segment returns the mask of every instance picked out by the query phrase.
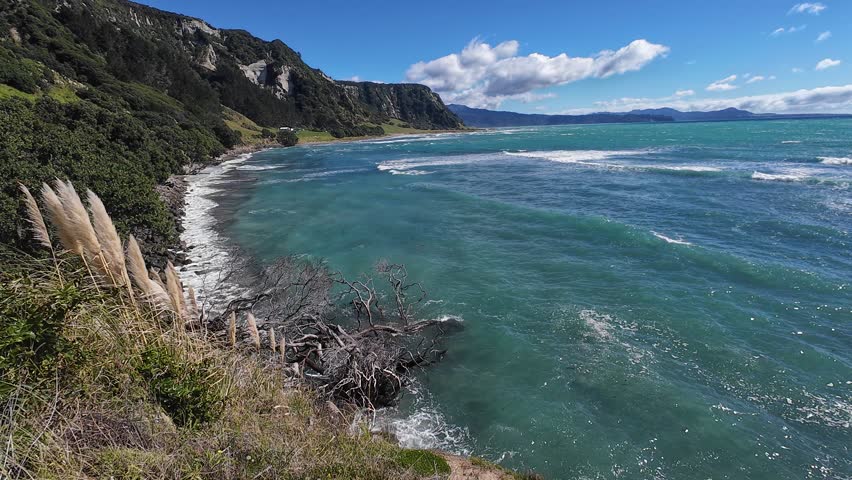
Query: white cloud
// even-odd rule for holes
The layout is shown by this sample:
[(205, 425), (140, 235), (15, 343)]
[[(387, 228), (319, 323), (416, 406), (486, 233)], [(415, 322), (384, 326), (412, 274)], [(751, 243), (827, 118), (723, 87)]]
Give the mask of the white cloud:
[(776, 37), (785, 34), (790, 34), (798, 32), (803, 30), (807, 28), (807, 25), (803, 25), (796, 27), (797, 26), (792, 26), (788, 28), (779, 27), (770, 33), (770, 36)]
[(804, 70), (801, 68), (796, 67), (792, 68), (792, 73), (802, 73)]
[(357, 82), (361, 82), (361, 78), (358, 76), (356, 75), (343, 80)]
[(731, 90), (739, 88), (731, 83), (737, 79), (737, 75), (731, 75), (723, 79), (719, 80), (712, 83), (706, 87), (706, 91), (726, 91)]
[(547, 98), (532, 92), (542, 89), (588, 78), (604, 78), (640, 69), (655, 59), (668, 53), (669, 47), (651, 43), (643, 39), (636, 40), (616, 51), (605, 50), (591, 57), (571, 57), (564, 53), (552, 57), (537, 53), (518, 57), (519, 42), (513, 40), (501, 43), (493, 47), (475, 38), (462, 51), (426, 62), (419, 62), (411, 66), (406, 73), (407, 80), (427, 85), (442, 95), (445, 101), (464, 103), (471, 106), (494, 108), (507, 99), (531, 101)]
[(816, 40), (817, 43), (822, 42), (830, 38), (832, 35), (831, 31), (826, 31), (819, 34)]
[(806, 13), (814, 15), (818, 15), (828, 7), (823, 4), (818, 2), (814, 3), (807, 3), (800, 3), (795, 5), (788, 11), (788, 15), (793, 14), (797, 14)]
[(841, 86), (830, 86), (764, 95), (748, 96), (726, 99), (679, 99), (670, 97), (658, 98), (624, 98), (596, 103), (594, 108), (572, 110), (564, 113), (580, 114), (603, 111), (622, 112), (639, 109), (670, 107), (683, 111), (710, 111), (734, 107), (757, 113), (852, 113), (852, 84)]
[(761, 75), (756, 75), (750, 77), (746, 84), (750, 84), (755, 83), (766, 80), (775, 80), (776, 78), (774, 75), (766, 77)]
[(675, 92), (675, 96), (678, 97), (683, 97), (695, 95), (695, 91), (690, 89), (685, 89), (687, 90), (678, 90)]
[(820, 61), (816, 64), (815, 70), (819, 71), (838, 66), (842, 63), (840, 60), (830, 59), (832, 58), (827, 58)]

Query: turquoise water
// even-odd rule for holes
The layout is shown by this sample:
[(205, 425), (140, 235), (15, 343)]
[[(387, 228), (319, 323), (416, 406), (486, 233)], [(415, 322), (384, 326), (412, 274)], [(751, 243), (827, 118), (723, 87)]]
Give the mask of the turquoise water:
[(424, 283), (432, 300), (419, 311), (422, 318), (462, 316), (465, 330), (448, 338), (446, 360), (422, 374), (397, 411), (385, 412), (401, 439), (410, 445), (445, 448), (485, 457), (512, 468), (533, 469), (549, 478), (791, 479), (852, 477), (852, 359), (852, 120), (822, 120), (641, 125), (606, 125), (517, 128), (465, 134), (442, 134), (260, 152), (230, 173), (244, 180), (218, 194), (220, 202), (230, 196), (232, 212), (222, 234), (264, 262), (286, 253), (305, 253), (351, 276), (369, 270), (380, 258), (406, 264), (411, 276)]

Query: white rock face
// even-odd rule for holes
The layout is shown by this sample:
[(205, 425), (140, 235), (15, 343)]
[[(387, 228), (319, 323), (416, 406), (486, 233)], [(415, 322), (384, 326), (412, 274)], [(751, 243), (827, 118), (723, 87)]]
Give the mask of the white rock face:
[(282, 98), (285, 94), (289, 92), (290, 72), (290, 68), (285, 66), (281, 74), (276, 77), (276, 91), (275, 93), (278, 98)]
[(221, 35), (220, 31), (212, 27), (208, 24), (202, 21), (195, 19), (191, 20), (181, 22), (181, 27), (183, 32), (191, 34), (194, 33), (198, 30), (218, 38), (221, 38)]
[(290, 68), (285, 66), (280, 74), (276, 75), (272, 68), (266, 62), (266, 60), (260, 60), (249, 65), (238, 65), (241, 70), (250, 81), (255, 84), (264, 87), (271, 87), (276, 97), (280, 99), (285, 97), (289, 91), (290, 83)]
[(216, 53), (212, 46), (213, 45), (207, 45), (203, 52), (199, 56), (196, 60), (199, 66), (208, 70), (213, 71), (217, 69), (216, 65), (218, 58)]
[(249, 65), (239, 65), (239, 67), (246, 77), (256, 85), (266, 85), (268, 70), (268, 66), (265, 60), (260, 60)]

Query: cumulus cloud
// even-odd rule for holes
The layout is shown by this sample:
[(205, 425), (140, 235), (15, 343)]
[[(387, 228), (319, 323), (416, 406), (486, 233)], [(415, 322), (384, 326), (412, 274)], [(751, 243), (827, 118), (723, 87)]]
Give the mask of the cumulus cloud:
[(815, 70), (819, 71), (838, 66), (842, 63), (840, 60), (830, 59), (832, 58), (827, 58), (820, 61), (816, 64)]
[(737, 78), (737, 75), (731, 75), (723, 79), (718, 80), (712, 83), (706, 87), (706, 91), (725, 91), (732, 90), (738, 88), (737, 86), (732, 84)]
[(804, 71), (803, 69), (798, 67), (795, 67), (791, 69), (792, 73), (802, 73)]
[(819, 34), (816, 40), (817, 43), (822, 42), (830, 38), (832, 35), (831, 31), (826, 31)]
[(682, 97), (695, 95), (695, 91), (690, 89), (686, 89), (684, 90), (678, 90), (675, 92), (675, 96), (678, 97)]
[(406, 80), (424, 84), (441, 94), (446, 101), (464, 103), (471, 106), (492, 108), (509, 99), (532, 101), (548, 97), (533, 92), (539, 90), (588, 78), (604, 78), (640, 69), (655, 59), (668, 53), (668, 47), (639, 39), (617, 50), (605, 50), (592, 57), (571, 57), (564, 53), (552, 57), (537, 53), (522, 56), (518, 56), (519, 42), (512, 40), (493, 46), (474, 38), (461, 52), (451, 54), (426, 62), (419, 62), (411, 66), (406, 73)]
[(788, 28), (779, 27), (770, 33), (770, 36), (776, 37), (785, 34), (790, 34), (798, 32), (803, 30), (807, 28), (806, 24), (797, 27), (795, 26), (791, 26)]
[(572, 110), (564, 113), (580, 114), (603, 111), (622, 112), (639, 109), (670, 107), (683, 111), (710, 111), (734, 107), (757, 113), (852, 113), (852, 84), (841, 86), (830, 86), (779, 93), (723, 99), (679, 99), (670, 97), (658, 98), (624, 98), (596, 103), (594, 108)]
[(818, 15), (828, 7), (823, 4), (818, 2), (814, 3), (807, 3), (800, 3), (795, 5), (788, 11), (788, 15), (793, 14), (799, 14), (806, 13), (814, 15)]

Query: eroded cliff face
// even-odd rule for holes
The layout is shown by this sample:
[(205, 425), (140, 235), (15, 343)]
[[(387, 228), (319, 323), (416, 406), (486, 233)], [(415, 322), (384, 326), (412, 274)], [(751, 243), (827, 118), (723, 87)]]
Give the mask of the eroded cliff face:
[(369, 82), (353, 82), (343, 81), (338, 83), (346, 89), (347, 96), (354, 102), (360, 102), (366, 104), (370, 110), (384, 116), (405, 122), (416, 128), (430, 129), (435, 125), (441, 125), (447, 129), (456, 129), (464, 126), (461, 120), (447, 108), (439, 96), (426, 86), (417, 84), (385, 84)]
[(179, 57), (143, 74), (151, 77), (134, 80), (167, 88), (175, 75), (162, 75), (162, 70), (186, 68), (177, 76), (198, 75), (215, 90), (222, 104), (243, 114), (260, 124), (272, 127), (287, 125), (330, 131), (337, 135), (358, 135), (364, 133), (360, 125), (384, 123), (391, 119), (397, 119), (423, 129), (453, 129), (462, 126), (461, 121), (447, 109), (439, 97), (425, 86), (346, 82), (336, 82), (322, 72), (305, 64), (298, 53), (279, 40), (267, 42), (241, 30), (218, 29), (202, 20), (166, 12), (123, 0), (43, 0), (59, 17), (72, 20), (66, 23), (72, 28), (112, 29), (114, 35), (144, 38), (138, 48), (152, 50), (166, 48), (178, 53)]

